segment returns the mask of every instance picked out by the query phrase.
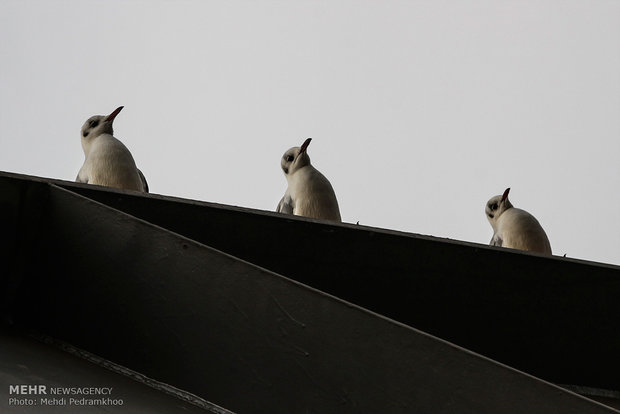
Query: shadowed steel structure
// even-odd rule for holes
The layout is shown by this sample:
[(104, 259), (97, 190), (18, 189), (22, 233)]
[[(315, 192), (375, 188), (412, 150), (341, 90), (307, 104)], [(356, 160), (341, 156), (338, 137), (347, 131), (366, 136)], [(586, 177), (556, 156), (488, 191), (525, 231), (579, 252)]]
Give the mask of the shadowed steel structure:
[[(418, 413), (595, 413), (612, 412), (620, 387), (620, 330), (620, 271), (618, 267), (360, 226), (331, 223), (261, 211), (4, 173), (0, 175), (0, 211), (2, 219), (3, 315), (11, 331), (30, 332), (74, 347), (237, 413), (357, 413), (361, 412)], [(607, 406), (570, 392), (567, 388), (601, 399)]]

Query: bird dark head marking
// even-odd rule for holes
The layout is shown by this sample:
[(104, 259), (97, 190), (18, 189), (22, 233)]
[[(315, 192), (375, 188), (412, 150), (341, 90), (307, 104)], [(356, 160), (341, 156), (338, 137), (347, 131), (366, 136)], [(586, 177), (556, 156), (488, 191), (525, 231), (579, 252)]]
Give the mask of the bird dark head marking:
[(281, 167), (285, 175), (289, 175), (302, 168), (310, 164), (310, 159), (307, 153), (307, 148), (312, 138), (307, 138), (304, 142), (301, 147), (293, 147), (286, 151), (282, 157), (281, 162)]
[(123, 106), (120, 106), (109, 115), (106, 116), (102, 115), (96, 115), (91, 117), (86, 121), (82, 127), (81, 132), (82, 137), (85, 138), (90, 137), (90, 139), (95, 138), (102, 134), (108, 134), (113, 135), (113, 129), (112, 125), (114, 120), (123, 108)]
[(492, 222), (496, 219), (500, 217), (503, 212), (513, 207), (508, 198), (508, 193), (510, 189), (508, 188), (502, 195), (498, 195), (491, 198), (487, 203), (485, 207), (485, 212), (488, 219)]

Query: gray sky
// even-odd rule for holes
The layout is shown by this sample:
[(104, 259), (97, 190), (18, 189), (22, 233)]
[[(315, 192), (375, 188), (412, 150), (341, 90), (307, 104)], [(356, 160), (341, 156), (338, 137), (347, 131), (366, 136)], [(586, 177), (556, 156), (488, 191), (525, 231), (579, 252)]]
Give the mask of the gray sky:
[(493, 232), (484, 214), (485, 201), (511, 187), (511, 203), (534, 214), (547, 232), (555, 254), (620, 265), (620, 1), (298, 1), (24, 1), (0, 0), (0, 170), (74, 181), (83, 160), (79, 131), (86, 118), (126, 106), (115, 121), (115, 136), (127, 144), (154, 193), (273, 211), (287, 186), (279, 165), (282, 154), (308, 137), (314, 138), (308, 151), (314, 165), (329, 178), (337, 193), (343, 221), (488, 244)]

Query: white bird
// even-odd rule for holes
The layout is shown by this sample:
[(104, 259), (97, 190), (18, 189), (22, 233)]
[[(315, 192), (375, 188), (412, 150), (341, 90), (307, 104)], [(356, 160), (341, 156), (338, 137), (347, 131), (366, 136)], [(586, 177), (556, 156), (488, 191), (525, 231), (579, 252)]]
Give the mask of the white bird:
[(86, 183), (132, 190), (148, 192), (148, 185), (142, 172), (137, 168), (133, 157), (125, 145), (113, 136), (113, 121), (123, 108), (121, 105), (108, 116), (98, 115), (90, 117), (81, 128), (81, 141), (85, 156), (85, 161), (78, 174), (76, 181)]
[(490, 244), (491, 245), (530, 251), (552, 255), (551, 247), (547, 235), (536, 218), (526, 211), (513, 207), (508, 198), (508, 194), (511, 188), (507, 188), (503, 194), (493, 197), (487, 202), (485, 210), (488, 219), (494, 231)]
[(288, 183), (288, 187), (276, 210), (278, 212), (314, 218), (336, 221), (341, 221), (338, 203), (333, 189), (327, 178), (311, 165), (310, 159), (307, 153), (307, 148), (312, 138), (307, 138), (300, 147), (294, 147), (285, 152), (281, 161), (281, 166)]

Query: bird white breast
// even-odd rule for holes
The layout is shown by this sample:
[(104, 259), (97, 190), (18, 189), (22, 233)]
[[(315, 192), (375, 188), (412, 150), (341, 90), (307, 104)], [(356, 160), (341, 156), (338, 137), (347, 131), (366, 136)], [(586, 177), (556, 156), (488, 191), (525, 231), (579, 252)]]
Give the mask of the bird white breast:
[(109, 134), (102, 134), (96, 138), (90, 143), (84, 164), (79, 173), (80, 177), (87, 177), (88, 183), (99, 185), (142, 191), (143, 184), (138, 173), (135, 162), (131, 154), (124, 144)]
[(510, 208), (504, 212), (497, 218), (496, 229), (496, 233), (502, 240), (502, 246), (505, 247), (551, 254), (551, 249), (549, 241), (545, 232), (536, 218), (526, 211), (516, 208)]
[(307, 217), (341, 221), (338, 203), (333, 189), (327, 178), (312, 166), (308, 166), (296, 171), (289, 179), (289, 191), (291, 196), (294, 201), (294, 214)]

